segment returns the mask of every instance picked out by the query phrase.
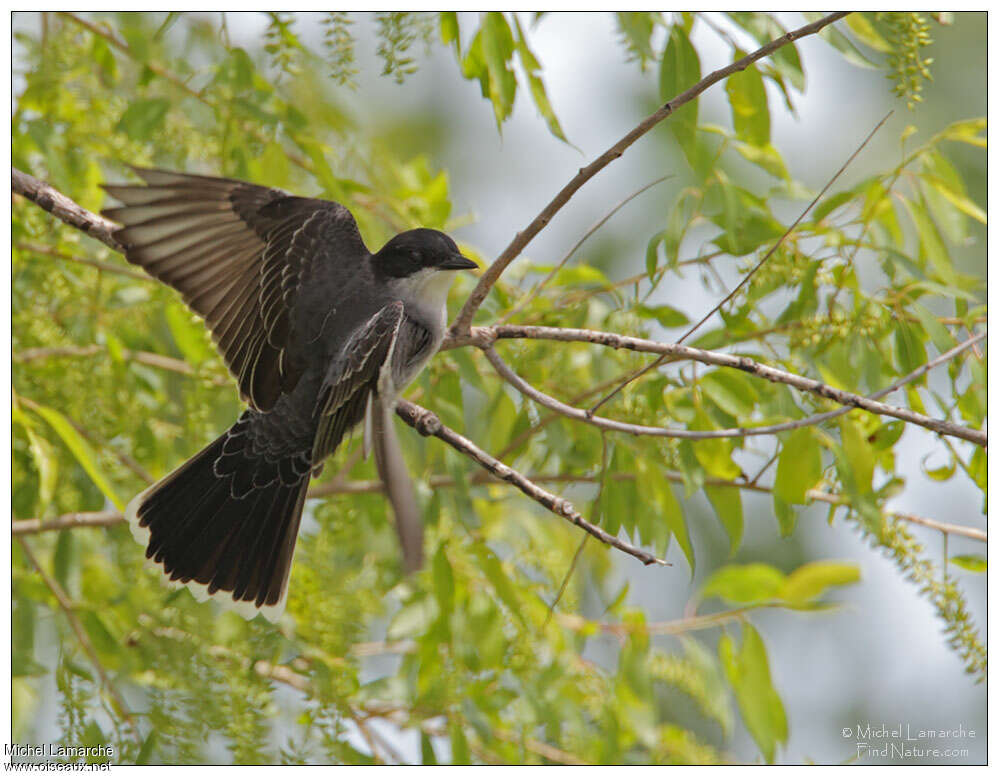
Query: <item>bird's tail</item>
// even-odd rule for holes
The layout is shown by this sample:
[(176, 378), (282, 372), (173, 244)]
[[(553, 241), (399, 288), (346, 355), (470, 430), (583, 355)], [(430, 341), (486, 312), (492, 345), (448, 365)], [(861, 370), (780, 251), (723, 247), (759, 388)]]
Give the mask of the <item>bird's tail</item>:
[(311, 468), (305, 456), (271, 459), (255, 450), (242, 419), (228, 431), (172, 473), (133, 499), (126, 509), (126, 517), (134, 537), (146, 547), (146, 555), (173, 583), (186, 585), (200, 602), (211, 597), (249, 619), (261, 613), (269, 620), (277, 621), (284, 609), (288, 578)]

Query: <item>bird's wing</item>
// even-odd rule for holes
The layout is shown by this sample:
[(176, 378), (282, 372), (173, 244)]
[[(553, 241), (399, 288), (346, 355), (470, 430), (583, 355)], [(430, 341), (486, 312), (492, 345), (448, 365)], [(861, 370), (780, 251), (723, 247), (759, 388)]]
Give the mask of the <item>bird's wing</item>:
[(124, 225), (114, 235), (124, 247), (127, 260), (179, 291), (192, 310), (203, 317), (246, 402), (258, 410), (270, 410), (281, 394), (291, 391), (301, 375), (302, 365), (295, 364), (288, 354), (296, 299), (312, 268), (314, 260), (332, 245), (337, 254), (352, 256), (367, 254), (353, 217), (345, 207), (333, 202), (291, 196), (285, 192), (239, 181), (146, 169), (134, 169), (146, 185), (105, 186), (106, 190), (125, 205), (104, 211), (106, 216)]
[(331, 365), (320, 392), (317, 404), (318, 423), (311, 460), (315, 465), (336, 448), (346, 431), (362, 420), (368, 406), (370, 393), (378, 390), (383, 367), (391, 364), (392, 353), (403, 320), (404, 304), (397, 301), (387, 305), (355, 330), (345, 342), (343, 350)]

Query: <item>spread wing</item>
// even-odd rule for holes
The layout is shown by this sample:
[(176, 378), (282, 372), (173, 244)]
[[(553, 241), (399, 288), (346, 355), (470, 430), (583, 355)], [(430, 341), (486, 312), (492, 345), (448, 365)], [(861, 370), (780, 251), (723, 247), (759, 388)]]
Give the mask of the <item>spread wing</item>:
[(178, 291), (193, 311), (203, 317), (228, 368), (236, 376), (242, 397), (255, 409), (270, 410), (281, 394), (292, 391), (304, 368), (290, 357), (296, 298), (324, 249), (346, 257), (367, 254), (353, 217), (345, 207), (333, 202), (291, 196), (285, 192), (234, 180), (183, 174), (149, 169), (134, 169), (147, 185), (105, 186), (106, 190), (125, 205), (104, 211), (106, 216), (124, 225), (114, 235), (124, 247), (127, 260)]
[(372, 393), (378, 391), (383, 367), (390, 364), (403, 319), (404, 305), (398, 301), (387, 305), (356, 330), (347, 340), (341, 354), (332, 364), (320, 392), (317, 404), (318, 428), (313, 447), (312, 462), (317, 463), (334, 450), (346, 432), (363, 419)]

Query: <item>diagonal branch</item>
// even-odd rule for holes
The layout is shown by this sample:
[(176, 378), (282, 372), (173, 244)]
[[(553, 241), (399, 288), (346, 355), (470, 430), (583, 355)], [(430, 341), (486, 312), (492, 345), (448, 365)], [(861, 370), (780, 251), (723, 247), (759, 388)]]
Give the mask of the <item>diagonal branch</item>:
[(85, 209), (47, 183), (17, 169), (12, 167), (12, 191), (25, 197), (56, 217), (96, 239), (116, 251), (121, 252), (123, 247), (111, 236), (118, 225), (113, 222)]
[(669, 101), (645, 119), (593, 162), (582, 168), (523, 231), (519, 232), (503, 252), (483, 274), (459, 313), (451, 329), (454, 335), (467, 333), (477, 310), (506, 268), (582, 186), (605, 167), (618, 158), (636, 141), (669, 116), (678, 108), (694, 99), (711, 86), (733, 74), (744, 70), (751, 64), (799, 38), (814, 34), (845, 16), (850, 12), (836, 12), (786, 34), (727, 66), (711, 73), (689, 89)]
[(581, 528), (602, 542), (637, 558), (645, 565), (655, 564), (669, 566), (668, 562), (619, 539), (584, 519), (568, 501), (542, 488), (520, 473), (494, 458), (466, 438), (445, 426), (433, 412), (405, 400), (400, 400), (395, 412), (407, 423), (424, 436), (435, 436), (477, 463), (497, 478), (516, 486), (520, 491), (552, 512)]

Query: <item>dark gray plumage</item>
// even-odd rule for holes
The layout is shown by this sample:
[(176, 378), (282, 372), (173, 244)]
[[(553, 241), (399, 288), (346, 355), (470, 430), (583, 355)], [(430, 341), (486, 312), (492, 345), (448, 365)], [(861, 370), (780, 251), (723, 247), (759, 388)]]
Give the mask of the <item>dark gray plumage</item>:
[[(441, 344), (446, 322), (446, 294), (455, 270), (475, 268), (446, 234), (422, 228), (397, 235), (375, 254), (368, 252), (350, 212), (341, 205), (234, 180), (136, 168), (145, 185), (104, 187), (125, 205), (104, 212), (123, 226), (115, 234), (128, 260), (177, 290), (193, 311), (202, 316), (248, 407), (234, 426), (187, 463), (133, 500), (126, 513), (135, 536), (146, 545), (147, 555), (173, 581), (188, 585), (199, 599), (219, 593), (247, 617), (260, 612), (273, 620), (281, 614), (306, 488), (313, 471), (338, 446), (346, 432), (370, 415), (380, 473), (385, 477), (401, 465), (387, 417), (397, 397)], [(420, 560), (412, 529), (399, 526), (409, 567)], [(413, 498), (408, 483), (389, 492), (396, 498)]]

